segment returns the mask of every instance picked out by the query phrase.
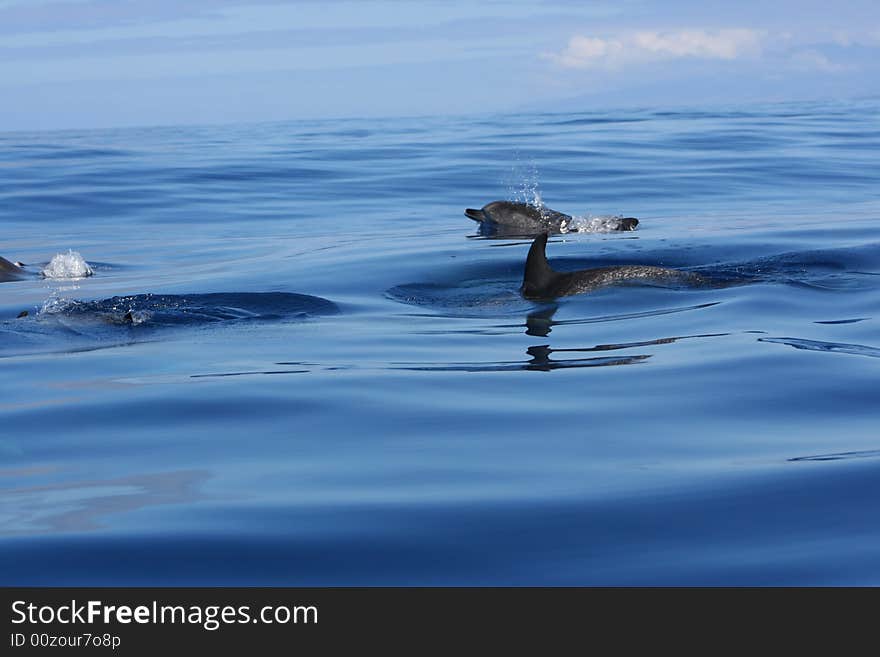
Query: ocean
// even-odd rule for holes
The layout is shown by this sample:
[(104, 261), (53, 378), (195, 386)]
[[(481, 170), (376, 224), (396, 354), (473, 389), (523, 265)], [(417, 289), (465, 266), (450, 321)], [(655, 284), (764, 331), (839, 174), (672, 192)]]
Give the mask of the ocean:
[[(537, 112), (475, 116), (297, 121), (262, 124), (0, 134), (0, 257), (26, 263), (24, 276), (0, 284), (0, 582), (5, 585), (313, 585), (878, 585), (880, 574), (880, 103), (867, 100), (699, 108)], [(559, 271), (635, 263), (694, 271), (725, 284), (688, 286), (632, 282), (555, 300), (529, 301), (518, 294), (530, 238), (486, 235), (463, 212), (497, 199), (532, 201), (575, 216), (584, 230), (551, 236), (546, 255)], [(639, 217), (634, 232), (604, 232), (596, 216)]]

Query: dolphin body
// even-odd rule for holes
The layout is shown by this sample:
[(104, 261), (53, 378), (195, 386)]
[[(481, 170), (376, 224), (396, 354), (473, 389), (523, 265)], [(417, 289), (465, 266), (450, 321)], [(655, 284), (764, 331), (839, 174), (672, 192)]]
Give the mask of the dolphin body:
[(86, 321), (95, 320), (99, 323), (118, 325), (145, 325), (149, 327), (193, 325), (229, 321), (304, 319), (312, 316), (337, 314), (341, 311), (333, 302), (323, 298), (309, 295), (281, 292), (176, 294), (139, 294), (92, 301), (70, 301), (61, 309), (52, 313), (70, 319), (80, 318)]
[(0, 282), (15, 280), (20, 278), (25, 274), (20, 263), (14, 263), (0, 257)]
[[(492, 228), (511, 235), (528, 236), (544, 233), (562, 233), (567, 231), (573, 220), (572, 216), (547, 208), (520, 202), (504, 201), (494, 201), (478, 209), (469, 208), (465, 210), (465, 215), (487, 227)], [(634, 230), (639, 222), (636, 218), (629, 217), (618, 219), (613, 230), (624, 231)]]
[(535, 239), (529, 251), (526, 263), (523, 282), (519, 292), (527, 299), (544, 300), (587, 292), (606, 286), (618, 283), (636, 280), (697, 285), (707, 284), (706, 278), (698, 274), (654, 266), (638, 265), (614, 266), (582, 270), (571, 272), (559, 272), (552, 269), (547, 260), (545, 251), (548, 238), (546, 232)]

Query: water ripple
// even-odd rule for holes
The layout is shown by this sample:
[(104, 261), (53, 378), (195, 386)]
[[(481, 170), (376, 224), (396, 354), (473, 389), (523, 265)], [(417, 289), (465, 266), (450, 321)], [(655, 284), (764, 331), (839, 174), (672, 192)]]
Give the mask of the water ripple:
[(880, 358), (880, 348), (863, 345), (820, 341), (797, 338), (781, 337), (774, 337), (772, 338), (758, 338), (758, 342), (763, 342), (784, 344), (795, 348), (803, 350), (833, 353), (840, 353), (864, 356), (876, 358)]

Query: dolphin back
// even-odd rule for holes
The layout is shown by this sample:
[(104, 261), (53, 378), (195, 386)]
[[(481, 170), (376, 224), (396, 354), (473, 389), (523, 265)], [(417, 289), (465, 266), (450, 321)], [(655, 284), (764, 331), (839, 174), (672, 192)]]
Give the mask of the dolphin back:
[(555, 283), (559, 276), (550, 266), (546, 257), (546, 246), (548, 239), (548, 233), (543, 233), (534, 240), (529, 251), (526, 262), (521, 292), (524, 297), (537, 299), (553, 296), (551, 290), (555, 287)]
[(592, 291), (601, 287), (634, 281), (702, 287), (712, 284), (710, 280), (698, 273), (648, 265), (628, 265), (603, 267), (567, 272), (559, 272), (552, 269), (546, 257), (546, 247), (549, 235), (545, 233), (536, 238), (531, 246), (527, 257), (523, 281), (520, 291), (526, 299), (544, 300)]

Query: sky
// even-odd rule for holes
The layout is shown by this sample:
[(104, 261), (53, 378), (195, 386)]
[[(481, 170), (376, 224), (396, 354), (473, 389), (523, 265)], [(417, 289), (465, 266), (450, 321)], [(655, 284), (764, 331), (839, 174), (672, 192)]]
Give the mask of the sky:
[(855, 99), (880, 95), (880, 1), (762, 0), (570, 1), (512, 0), (255, 0), (0, 0), (0, 131), (272, 121), (311, 118), (472, 114), (529, 110), (576, 111), (622, 107), (663, 107), (728, 105), (795, 100)]

